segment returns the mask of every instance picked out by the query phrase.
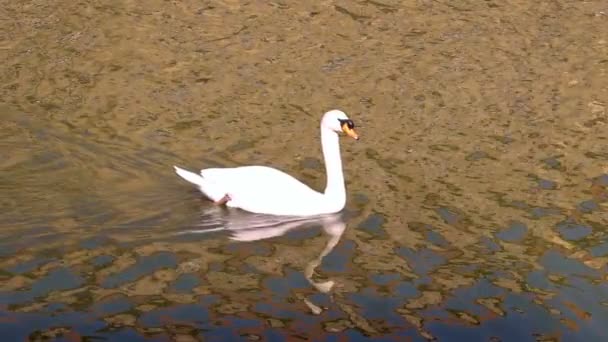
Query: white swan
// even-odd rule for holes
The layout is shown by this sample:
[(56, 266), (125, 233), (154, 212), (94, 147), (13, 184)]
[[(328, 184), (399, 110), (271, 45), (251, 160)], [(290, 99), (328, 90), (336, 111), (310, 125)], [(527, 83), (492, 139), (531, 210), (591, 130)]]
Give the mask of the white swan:
[(288, 174), (273, 168), (264, 166), (247, 166), (231, 168), (216, 168), (202, 169), (199, 175), (174, 166), (176, 173), (189, 182), (197, 185), (202, 193), (211, 200), (218, 204), (241, 209), (249, 212), (276, 215), (308, 216), (340, 212), (345, 207), (346, 195), (340, 152), (338, 132), (343, 132), (358, 141), (358, 136), (354, 129), (354, 124), (343, 111), (332, 110), (325, 113), (321, 121), (321, 140), (327, 176), (327, 184), (324, 193), (317, 192)]

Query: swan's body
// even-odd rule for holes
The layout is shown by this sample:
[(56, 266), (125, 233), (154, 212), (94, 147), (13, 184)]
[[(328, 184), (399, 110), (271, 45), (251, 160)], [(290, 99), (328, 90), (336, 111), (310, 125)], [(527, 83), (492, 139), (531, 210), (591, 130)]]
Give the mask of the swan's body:
[(343, 112), (334, 110), (326, 113), (321, 122), (321, 139), (327, 174), (327, 185), (324, 193), (317, 192), (295, 178), (279, 170), (264, 166), (247, 166), (231, 168), (211, 168), (201, 170), (200, 175), (175, 167), (176, 173), (187, 181), (197, 185), (203, 194), (214, 202), (256, 213), (280, 215), (308, 216), (340, 212), (345, 207), (346, 195), (340, 153), (338, 131), (342, 131), (355, 138), (359, 139), (353, 129), (354, 125)]

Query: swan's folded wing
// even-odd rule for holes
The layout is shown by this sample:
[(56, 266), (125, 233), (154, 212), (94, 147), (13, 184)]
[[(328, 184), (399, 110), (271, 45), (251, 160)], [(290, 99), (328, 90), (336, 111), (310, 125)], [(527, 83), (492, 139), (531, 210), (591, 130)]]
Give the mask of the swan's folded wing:
[(227, 205), (240, 208), (248, 211), (281, 215), (293, 215), (313, 213), (319, 210), (319, 206), (323, 200), (323, 196), (295, 178), (279, 170), (263, 166), (247, 166), (227, 169), (207, 169), (202, 171), (203, 177), (213, 182), (218, 186), (224, 188), (232, 199)]

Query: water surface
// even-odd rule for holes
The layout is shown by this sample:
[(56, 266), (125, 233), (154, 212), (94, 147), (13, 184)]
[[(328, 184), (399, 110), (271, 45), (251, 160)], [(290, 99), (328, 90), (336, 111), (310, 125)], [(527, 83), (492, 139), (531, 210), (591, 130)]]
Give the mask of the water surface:
[[(218, 1), (116, 1), (97, 4), (69, 1), (3, 2), (0, 44), (0, 333), (6, 341), (106, 339), (114, 341), (164, 340), (409, 340), (523, 341), (540, 340), (588, 341), (608, 339), (605, 326), (608, 321), (607, 146), (605, 131), (608, 97), (608, 9), (603, 1), (570, 2), (490, 1), (343, 1), (314, 4)], [(285, 170), (319, 190), (325, 187), (317, 124), (324, 110), (344, 109), (358, 125), (362, 141), (341, 141), (349, 197), (345, 215), (308, 222), (273, 222), (248, 230), (230, 229), (258, 219), (216, 209), (172, 173), (174, 163), (191, 169), (261, 163)]]

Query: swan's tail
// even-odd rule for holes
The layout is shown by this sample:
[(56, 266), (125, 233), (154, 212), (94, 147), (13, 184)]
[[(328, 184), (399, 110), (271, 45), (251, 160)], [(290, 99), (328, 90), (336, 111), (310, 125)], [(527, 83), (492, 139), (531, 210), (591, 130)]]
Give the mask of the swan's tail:
[(197, 185), (201, 192), (206, 196), (213, 201), (219, 201), (227, 193), (221, 189), (217, 187), (217, 185), (201, 176), (192, 172), (182, 169), (174, 165), (175, 172), (181, 177), (185, 180), (193, 184)]
[(200, 187), (204, 186), (205, 182), (202, 176), (199, 175), (194, 173), (180, 168), (176, 166), (174, 166), (175, 172), (181, 177), (187, 181), (194, 184), (199, 186)]

